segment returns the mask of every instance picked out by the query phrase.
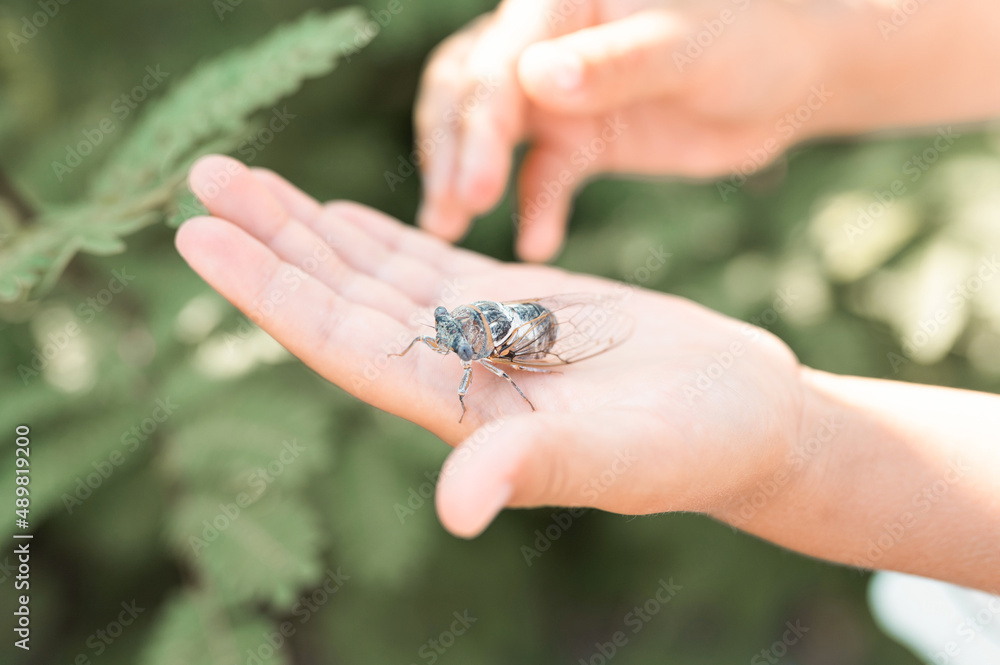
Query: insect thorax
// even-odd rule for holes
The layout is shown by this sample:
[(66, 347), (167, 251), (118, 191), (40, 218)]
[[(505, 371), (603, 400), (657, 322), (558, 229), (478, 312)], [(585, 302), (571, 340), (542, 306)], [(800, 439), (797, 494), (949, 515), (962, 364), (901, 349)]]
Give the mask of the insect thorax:
[[(525, 303), (505, 304), (493, 301), (479, 301), (461, 306), (452, 311), (451, 315), (462, 327), (464, 336), (473, 348), (477, 360), (492, 355), (508, 355), (515, 351), (518, 356), (542, 353), (551, 348), (556, 339), (557, 327), (550, 311), (538, 303)], [(487, 336), (487, 324), (490, 332)]]

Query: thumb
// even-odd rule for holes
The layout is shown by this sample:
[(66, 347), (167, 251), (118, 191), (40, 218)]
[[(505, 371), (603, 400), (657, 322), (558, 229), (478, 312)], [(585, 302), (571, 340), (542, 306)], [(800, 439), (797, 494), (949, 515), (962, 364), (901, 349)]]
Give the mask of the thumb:
[(554, 111), (573, 114), (601, 113), (675, 91), (681, 83), (683, 65), (675, 63), (674, 54), (682, 36), (686, 34), (687, 23), (674, 14), (664, 11), (644, 11), (616, 21), (585, 29), (557, 38), (536, 43), (524, 50), (518, 62), (519, 81), (526, 94), (539, 105)]
[(447, 529), (458, 536), (470, 538), (481, 533), (505, 506), (528, 507), (546, 505), (591, 506), (627, 513), (655, 513), (663, 503), (664, 490), (677, 470), (669, 472), (658, 449), (659, 434), (646, 412), (620, 411), (592, 415), (570, 414), (528, 414), (484, 425), (454, 450), (444, 465), (437, 487), (436, 503), (440, 520)]

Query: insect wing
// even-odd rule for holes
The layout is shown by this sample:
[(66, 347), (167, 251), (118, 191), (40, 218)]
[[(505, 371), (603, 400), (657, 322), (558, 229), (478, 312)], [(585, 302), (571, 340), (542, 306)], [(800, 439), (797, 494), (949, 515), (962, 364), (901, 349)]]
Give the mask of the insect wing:
[[(613, 295), (587, 294), (567, 294), (522, 301), (503, 303), (508, 306), (518, 304), (538, 304), (545, 308), (546, 312), (523, 323), (514, 330), (506, 343), (507, 351), (502, 358), (493, 359), (530, 367), (543, 367), (569, 364), (595, 356), (617, 346), (629, 336), (634, 324), (632, 317), (625, 312), (625, 298)], [(547, 350), (538, 350), (536, 340), (540, 332), (550, 325), (554, 327), (555, 341)]]

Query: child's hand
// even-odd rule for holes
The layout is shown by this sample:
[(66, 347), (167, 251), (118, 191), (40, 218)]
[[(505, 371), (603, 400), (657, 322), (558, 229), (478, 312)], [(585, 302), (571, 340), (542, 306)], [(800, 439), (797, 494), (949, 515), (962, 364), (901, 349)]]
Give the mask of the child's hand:
[[(829, 375), (802, 369), (788, 348), (770, 334), (675, 297), (635, 288), (625, 307), (637, 320), (632, 338), (606, 353), (562, 368), (562, 374), (517, 373), (516, 380), (539, 410), (532, 413), (508, 383), (478, 368), (466, 401), (470, 412), (460, 425), (457, 392), (461, 371), (458, 359), (418, 347), (402, 358), (388, 358), (422, 331), (416, 324), (435, 304), (454, 306), (479, 299), (518, 299), (573, 292), (622, 292), (626, 285), (545, 267), (506, 264), (454, 247), (360, 205), (343, 202), (321, 205), (270, 171), (251, 171), (231, 159), (211, 156), (194, 165), (190, 185), (215, 216), (192, 219), (178, 230), (177, 247), (197, 272), (266, 331), (324, 377), (371, 404), (415, 422), (456, 446), (437, 487), (437, 504), (443, 523), (463, 537), (478, 534), (504, 506), (591, 506), (632, 515), (681, 510), (705, 512), (792, 549), (831, 560), (933, 576), (978, 588), (999, 590), (1000, 467), (1000, 397), (978, 393)], [(941, 487), (932, 511), (922, 512), (913, 501)]]
[(550, 259), (560, 247), (572, 194), (584, 178), (603, 171), (707, 177), (730, 173), (755, 156), (752, 169), (763, 167), (791, 144), (818, 132), (831, 94), (825, 63), (836, 47), (822, 17), (814, 16), (808, 3), (737, 0), (678, 2), (674, 0), (576, 1), (508, 0), (438, 47), (427, 66), (415, 112), (418, 148), (424, 157), (425, 201), (419, 220), (423, 228), (452, 241), (465, 233), (471, 217), (495, 206), (506, 187), (514, 146), (528, 138), (533, 145), (520, 174), (519, 254), (530, 261)]
[(1000, 87), (984, 83), (994, 80), (1000, 47), (995, 35), (1000, 9), (995, 0), (957, 0), (951, 3), (921, 3), (915, 13), (883, 0), (509, 0), (441, 44), (427, 65), (415, 112), (417, 144), (424, 176), (424, 203), (419, 222), (428, 231), (453, 242), (467, 230), (471, 217), (493, 208), (506, 188), (514, 146), (526, 139), (532, 145), (519, 176), (518, 253), (527, 260), (551, 259), (562, 243), (571, 197), (583, 179), (602, 172), (705, 177), (754, 173), (797, 142), (819, 136), (985, 119), (1000, 113)]
[[(365, 207), (345, 202), (321, 205), (270, 171), (251, 171), (229, 158), (209, 157), (194, 166), (190, 184), (216, 217), (189, 220), (177, 234), (180, 252), (209, 283), (318, 373), (365, 401), (424, 426), (454, 446), (465, 440), (464, 449), (455, 453), (439, 487), (438, 506), (446, 527), (466, 537), (480, 532), (503, 506), (592, 506), (621, 513), (642, 514), (672, 510), (719, 511), (731, 495), (747, 491), (781, 465), (795, 439), (801, 410), (798, 363), (785, 345), (765, 331), (722, 316), (683, 299), (547, 267), (506, 264), (454, 247)], [(430, 309), (443, 302), (450, 308), (479, 299), (511, 300), (577, 292), (625, 294), (625, 308), (637, 319), (633, 335), (610, 351), (548, 375), (513, 371), (514, 379), (539, 410), (533, 413), (508, 383), (475, 365), (463, 424), (458, 424), (460, 363), (456, 355), (442, 356), (418, 345), (404, 357), (390, 357), (418, 334), (434, 334), (414, 323), (431, 320)]]

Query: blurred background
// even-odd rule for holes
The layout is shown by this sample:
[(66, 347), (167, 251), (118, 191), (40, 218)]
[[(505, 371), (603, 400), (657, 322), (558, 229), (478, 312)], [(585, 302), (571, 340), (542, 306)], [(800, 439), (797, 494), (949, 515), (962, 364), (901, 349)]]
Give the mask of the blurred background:
[[(221, 148), (254, 165), (273, 168), (321, 200), (346, 197), (412, 221), (419, 197), (419, 176), (395, 178), (412, 149), (411, 109), (422, 65), (433, 45), (493, 4), (484, 0), (406, 0), (360, 52), (352, 19), (328, 16), (338, 2), (212, 0), (53, 2), (40, 28), (43, 1), (6, 0), (0, 11), (0, 329), (0, 497), (13, 497), (14, 426), (31, 427), (31, 652), (16, 649), (5, 629), (0, 662), (45, 664), (412, 663), (775, 663), (909, 665), (917, 660), (879, 630), (865, 603), (868, 574), (791, 554), (698, 515), (629, 516), (554, 510), (507, 511), (482, 537), (468, 543), (447, 535), (437, 522), (432, 499), (435, 475), (449, 448), (419, 428), (369, 408), (314, 375), (208, 288), (177, 255), (171, 242), (177, 221), (197, 213), (178, 177), (195, 155)], [(797, 150), (771, 168), (720, 184), (607, 180), (591, 183), (577, 199), (570, 238), (558, 265), (681, 295), (774, 331), (809, 365), (834, 372), (1000, 391), (1000, 282), (990, 261), (1000, 249), (1000, 133), (955, 127), (951, 134), (822, 143)], [(495, 257), (513, 258), (510, 198), (474, 228), (465, 245)], [(15, 602), (13, 558), (6, 534), (0, 550), (0, 615), (10, 618)], [(648, 271), (647, 260), (657, 251), (671, 254), (664, 266)], [(363, 6), (384, 19), (387, 0), (372, 0)], [(3, 534), (15, 532), (14, 515), (4, 508)]]

